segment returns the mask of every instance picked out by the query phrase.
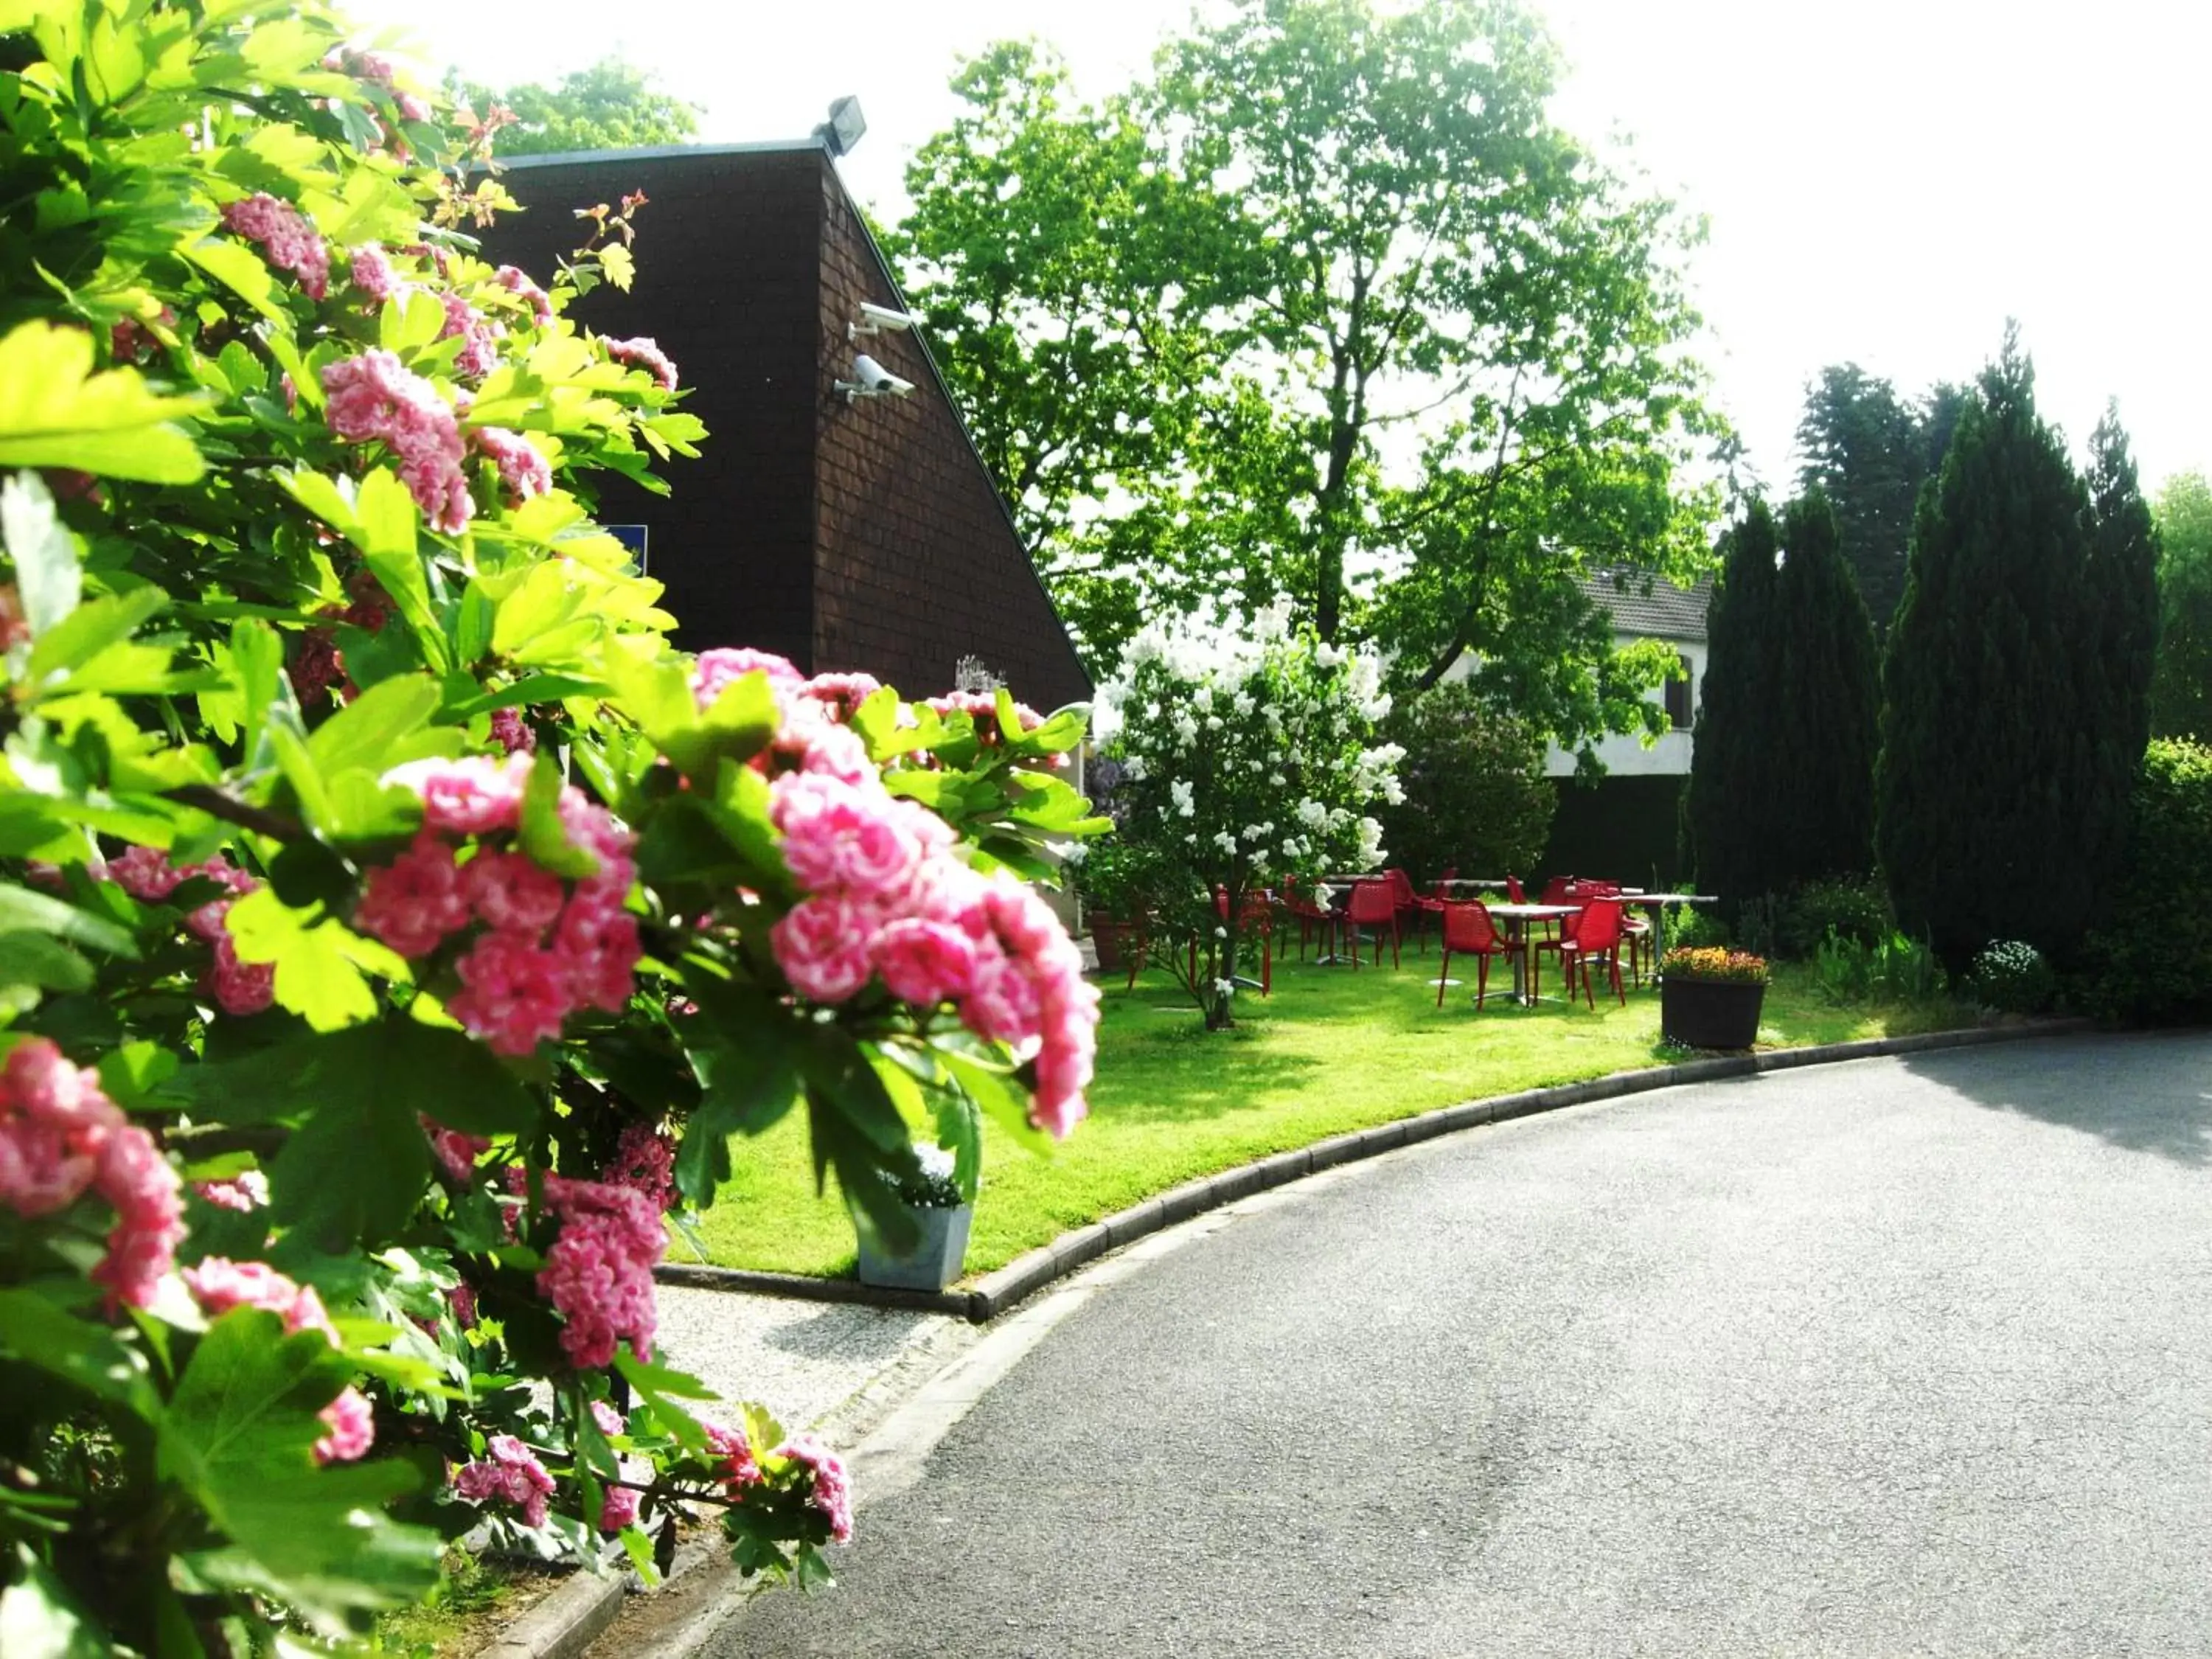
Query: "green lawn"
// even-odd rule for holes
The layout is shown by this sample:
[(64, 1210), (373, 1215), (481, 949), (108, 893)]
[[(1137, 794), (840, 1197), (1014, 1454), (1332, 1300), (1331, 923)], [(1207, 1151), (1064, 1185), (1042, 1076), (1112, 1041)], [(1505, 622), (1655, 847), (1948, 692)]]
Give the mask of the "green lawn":
[[(1468, 1100), (1662, 1064), (1656, 990), (1631, 991), (1625, 1009), (1601, 992), (1595, 1012), (1553, 1001), (1528, 1011), (1493, 1000), (1477, 1015), (1469, 986), (1452, 989), (1437, 1009), (1434, 955), (1408, 955), (1401, 970), (1280, 965), (1271, 999), (1242, 1002), (1238, 1030), (1209, 1035), (1163, 976), (1147, 974), (1130, 993), (1112, 975), (1106, 990), (1091, 1117), (1050, 1157), (1032, 1156), (1002, 1136), (988, 1140), (967, 1268), (984, 1273), (1060, 1234), (1194, 1177), (1346, 1132)], [(711, 1260), (722, 1265), (821, 1275), (849, 1274), (855, 1257), (852, 1228), (837, 1198), (814, 1196), (803, 1130), (796, 1115), (759, 1139), (732, 1144), (735, 1176), (702, 1223)], [(1835, 1008), (1819, 997), (1809, 969), (1782, 963), (1765, 999), (1760, 1047), (1791, 1047), (1929, 1030), (1971, 1021), (1954, 1007)]]

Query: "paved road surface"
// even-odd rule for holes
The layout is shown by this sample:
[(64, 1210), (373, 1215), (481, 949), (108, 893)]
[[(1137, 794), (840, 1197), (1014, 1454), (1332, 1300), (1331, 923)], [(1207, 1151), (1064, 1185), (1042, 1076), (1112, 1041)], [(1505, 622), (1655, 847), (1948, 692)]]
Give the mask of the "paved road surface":
[(2212, 1655), (2212, 1036), (2065, 1039), (1784, 1073), (1575, 1109), (1419, 1147), (1200, 1241), (1092, 1297), (951, 1431), (915, 1489), (868, 1508), (828, 1596), (768, 1596), (710, 1643), (713, 1656), (1061, 1656)]

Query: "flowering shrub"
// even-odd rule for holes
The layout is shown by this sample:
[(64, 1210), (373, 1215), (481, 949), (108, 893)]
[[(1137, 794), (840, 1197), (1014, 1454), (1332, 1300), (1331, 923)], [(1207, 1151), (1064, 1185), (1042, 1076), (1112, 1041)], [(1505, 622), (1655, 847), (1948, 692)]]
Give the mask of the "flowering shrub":
[(1766, 984), (1770, 977), (1768, 963), (1763, 957), (1721, 946), (1671, 948), (1661, 958), (1660, 971), (1662, 977), (1694, 981)]
[(2032, 1015), (2046, 1012), (2057, 996), (2057, 976), (2047, 960), (2033, 946), (2024, 942), (1999, 940), (1990, 943), (1974, 957), (1963, 988), (1970, 997), (1982, 1005), (2005, 1012)]
[(1376, 723), (1390, 712), (1376, 658), (1364, 652), (1343, 652), (1290, 629), (1287, 604), (1261, 613), (1246, 629), (1196, 625), (1189, 617), (1160, 617), (1132, 639), (1116, 678), (1099, 690), (1107, 757), (1121, 766), (1116, 805), (1122, 841), (1147, 850), (1158, 915), (1152, 933), (1168, 945), (1152, 959), (1181, 979), (1216, 1029), (1233, 1024), (1234, 974), (1245, 901), (1272, 883), (1377, 866), (1382, 854), (1381, 830), (1364, 810), (1375, 801), (1396, 802), (1398, 747), (1373, 743)]
[(799, 1111), (859, 1224), (900, 1245), (913, 1224), (896, 1194), (933, 1141), (972, 1194), (984, 1113), (1039, 1145), (1081, 1118), (1095, 1013), (1072, 945), (1031, 888), (1054, 847), (1094, 826), (1054, 769), (1084, 734), (1078, 714), (911, 703), (861, 676), (815, 677), (757, 652), (674, 653), (659, 592), (588, 516), (595, 474), (635, 477), (703, 436), (652, 342), (600, 340), (565, 314), (583, 284), (629, 279), (629, 240), (584, 251), (550, 284), (479, 261), (466, 232), (506, 201), (480, 163), (499, 114), (447, 113), (313, 0), (259, 14), (167, 0), (34, 0), (0, 12), (0, 118), (11, 165), (0, 277), (0, 1626), (46, 1650), (228, 1655), (343, 1639), (433, 1586), (443, 1542), (481, 1525), (506, 1547), (601, 1565), (610, 1540), (650, 1575), (684, 1504), (714, 1510), (744, 1571), (823, 1582), (823, 1548), (850, 1535), (850, 1490), (834, 1452), (749, 1410), (718, 1425), (693, 1415), (705, 1392), (658, 1350), (653, 1285), (669, 1211), (708, 1204), (730, 1171), (728, 1142)]

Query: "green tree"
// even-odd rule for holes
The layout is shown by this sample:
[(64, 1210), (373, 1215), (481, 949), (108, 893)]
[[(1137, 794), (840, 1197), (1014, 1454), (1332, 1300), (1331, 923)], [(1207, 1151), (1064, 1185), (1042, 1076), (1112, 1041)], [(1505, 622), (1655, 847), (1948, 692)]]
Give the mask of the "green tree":
[(1981, 375), (1978, 396), (1963, 411), (1938, 481), (1920, 500), (1905, 592), (1884, 657), (1882, 744), (1877, 771), (1877, 849), (1899, 923), (1929, 937), (1954, 971), (1991, 939), (2022, 939), (2062, 963), (2072, 954), (2121, 855), (2126, 805), (2111, 799), (2111, 750), (2125, 745), (2112, 701), (2083, 695), (2081, 657), (2098, 634), (2098, 517), (2056, 434), (2036, 413), (2032, 367), (2009, 329), (1999, 359)]
[(1542, 854), (1557, 801), (1557, 787), (1544, 774), (1545, 744), (1526, 722), (1492, 703), (1465, 682), (1448, 682), (1399, 703), (1383, 725), (1382, 735), (1406, 750), (1398, 774), (1404, 800), (1376, 811), (1389, 860), (1425, 880), (1435, 880), (1450, 866), (1468, 873), (1487, 875), (1533, 869)]
[(572, 72), (551, 88), (532, 82), (501, 91), (449, 76), (447, 94), (481, 116), (503, 106), (518, 118), (501, 134), (497, 148), (501, 157), (617, 149), (687, 143), (696, 134), (699, 107), (656, 89), (650, 73), (611, 55), (586, 68)]
[(1771, 720), (1779, 700), (1783, 664), (1776, 619), (1780, 538), (1773, 515), (1763, 501), (1753, 498), (1723, 541), (1724, 561), (1709, 611), (1709, 655), (1695, 731), (1687, 810), (1699, 885), (1717, 896), (1724, 915), (1732, 921), (1746, 900), (1784, 887), (1782, 857), (1763, 810), (1774, 783), (1772, 770), (1778, 742)]
[(2099, 777), (2083, 805), (2103, 821), (2090, 828), (2091, 843), (2118, 849), (2126, 843), (2130, 793), (2150, 735), (2149, 692), (2155, 664), (2159, 616), (2157, 534), (2152, 514), (2140, 490), (2136, 471), (2115, 405), (2110, 405), (2092, 434), (2087, 483), (2091, 499), (2089, 565), (2081, 601), (2072, 613), (2079, 637), (2075, 656), (2078, 688), (2074, 706), (2086, 752)]
[(1829, 498), (1838, 520), (1843, 550), (1878, 638), (1887, 631), (1903, 590), (1908, 545), (1917, 497), (1925, 483), (1938, 471), (1969, 390), (1950, 383), (1938, 383), (1917, 405), (1899, 396), (1893, 382), (1847, 363), (1828, 366), (1809, 389), (1796, 435), (1803, 458), (1797, 475), (1800, 489), (1819, 489)]
[(1880, 694), (1878, 659), (1871, 627), (1843, 553), (1838, 520), (1826, 495), (1816, 489), (1785, 508), (1782, 525), (1783, 562), (1775, 580), (1773, 626), (1780, 674), (1765, 722), (1773, 785), (1751, 810), (1765, 811), (1780, 875), (1778, 890), (1790, 890), (1820, 878), (1865, 875), (1873, 866), (1873, 772), (1878, 735)]
[(2212, 483), (2193, 471), (2170, 479), (2158, 497), (2160, 633), (2151, 696), (2152, 725), (2159, 736), (2212, 738)]
[(1511, 4), (1458, 0), (1383, 15), (1361, 0), (1245, 0), (1219, 22), (1170, 42), (1143, 82), (1093, 108), (1072, 104), (1057, 66), (1026, 48), (1000, 47), (963, 71), (962, 122), (921, 152), (907, 181), (914, 208), (899, 237), (908, 292), (926, 312), (1003, 489), (1020, 499), (1049, 576), (1096, 661), (1109, 661), (1147, 611), (1231, 599), (1249, 611), (1287, 595), (1327, 639), (1375, 638), (1395, 652), (1404, 679), (1431, 685), (1468, 654), (1537, 686), (1541, 721), (1572, 744), (1622, 699), (1597, 688), (1611, 645), (1573, 585), (1583, 569), (1625, 563), (1692, 579), (1717, 492), (1684, 489), (1677, 469), (1717, 426), (1697, 399), (1703, 379), (1684, 347), (1699, 322), (1683, 290), (1680, 258), (1698, 229), (1607, 170), (1547, 118), (1556, 58), (1535, 22)]

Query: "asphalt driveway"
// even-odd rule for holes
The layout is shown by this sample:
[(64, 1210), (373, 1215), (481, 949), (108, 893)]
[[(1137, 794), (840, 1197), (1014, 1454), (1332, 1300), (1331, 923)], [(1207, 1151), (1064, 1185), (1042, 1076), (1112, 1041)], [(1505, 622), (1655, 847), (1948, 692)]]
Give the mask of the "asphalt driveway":
[(708, 1644), (716, 1659), (787, 1655), (2212, 1655), (2212, 1036), (2057, 1039), (1786, 1073), (1584, 1107), (1425, 1145), (1222, 1230), (1096, 1293), (995, 1387), (939, 1445), (918, 1486), (865, 1509), (833, 1593), (764, 1597)]

